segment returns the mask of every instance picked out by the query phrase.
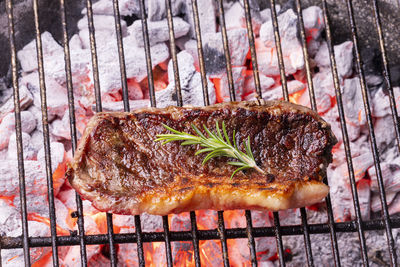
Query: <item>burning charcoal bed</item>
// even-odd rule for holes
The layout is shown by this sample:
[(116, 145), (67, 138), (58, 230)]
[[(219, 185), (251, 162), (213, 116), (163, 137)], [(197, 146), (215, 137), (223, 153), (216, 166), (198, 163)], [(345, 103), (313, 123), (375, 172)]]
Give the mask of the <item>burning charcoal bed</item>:
[[(11, 69), (0, 81), (0, 266), (272, 266), (397, 266), (400, 240), (400, 133), (398, 113), (400, 106), (400, 68), (398, 54), (393, 52), (400, 42), (388, 34), (387, 16), (383, 16), (382, 6), (392, 5), (395, 13), (396, 1), (368, 1), (368, 8), (362, 8), (363, 1), (346, 0), (336, 6), (335, 1), (311, 1), (205, 0), (114, 0), (84, 1), (80, 4), (72, 5), (60, 0), (56, 12), (57, 23), (48, 27), (44, 24), (43, 1), (33, 0), (29, 40), (21, 41), (18, 18), (22, 1), (5, 0), (6, 16), (1, 20), (8, 32), (7, 40), (11, 54), (0, 69)], [(230, 101), (248, 101), (261, 99), (289, 101), (312, 108), (330, 124), (338, 142), (333, 148), (333, 161), (328, 168), (325, 182), (330, 186), (330, 193), (324, 201), (313, 206), (277, 212), (240, 210), (202, 210), (164, 216), (145, 214), (134, 216), (105, 213), (94, 208), (91, 202), (80, 197), (65, 178), (65, 172), (89, 119), (99, 111), (129, 111), (145, 107), (200, 106)], [(364, 41), (366, 27), (374, 41)], [(358, 12), (371, 17), (360, 21)], [(342, 20), (337, 20), (339, 9)]]

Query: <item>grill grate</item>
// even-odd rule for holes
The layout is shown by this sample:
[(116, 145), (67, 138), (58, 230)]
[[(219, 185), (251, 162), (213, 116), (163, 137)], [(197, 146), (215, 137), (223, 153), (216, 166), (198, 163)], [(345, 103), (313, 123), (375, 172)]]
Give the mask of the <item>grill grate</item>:
[[(51, 237), (30, 237), (28, 228), (21, 125), (21, 110), (19, 102), (19, 92), (13, 11), (13, 0), (6, 0), (6, 9), (8, 16), (9, 40), (11, 49), (12, 79), (14, 94), (19, 180), (23, 233), (22, 237), (1, 237), (0, 249), (24, 248), (25, 265), (30, 266), (29, 248), (51, 246), (54, 266), (59, 266), (57, 246), (79, 245), (82, 266), (87, 266), (86, 244), (109, 244), (111, 265), (117, 266), (116, 243), (136, 243), (140, 267), (145, 265), (143, 242), (165, 242), (168, 267), (173, 265), (171, 241), (193, 241), (195, 265), (200, 266), (199, 240), (220, 239), (224, 266), (229, 266), (229, 258), (226, 239), (239, 238), (248, 238), (252, 266), (257, 266), (255, 237), (275, 236), (277, 245), (280, 265), (285, 267), (282, 235), (303, 235), (308, 266), (314, 266), (310, 238), (310, 234), (330, 233), (330, 237), (335, 266), (341, 266), (337, 238), (337, 232), (358, 232), (361, 253), (364, 266), (368, 266), (368, 256), (364, 232), (385, 229), (392, 266), (397, 266), (397, 257), (391, 228), (400, 228), (400, 219), (389, 216), (380, 166), (380, 160), (371, 116), (371, 112), (359, 48), (352, 1), (346, 0), (353, 42), (355, 46), (356, 66), (358, 71), (370, 136), (370, 143), (377, 175), (383, 214), (383, 220), (362, 221), (361, 214), (344, 111), (332, 41), (328, 10), (326, 0), (322, 0), (322, 4), (326, 35), (344, 145), (356, 217), (354, 221), (338, 223), (334, 222), (330, 196), (326, 197), (328, 224), (308, 224), (305, 208), (300, 209), (302, 225), (288, 226), (281, 226), (278, 213), (274, 213), (274, 227), (253, 227), (250, 210), (245, 212), (247, 227), (241, 228), (225, 229), (224, 215), (222, 211), (218, 211), (218, 228), (213, 230), (197, 230), (196, 214), (190, 211), (191, 231), (169, 231), (168, 216), (162, 216), (164, 232), (142, 233), (140, 217), (135, 215), (135, 233), (123, 234), (113, 234), (112, 214), (107, 214), (107, 234), (95, 235), (85, 235), (82, 201), (76, 193), (77, 212), (73, 214), (78, 218), (78, 232), (69, 236), (57, 236), (56, 227), (47, 112), (46, 91), (38, 12), (38, 0), (33, 2), (39, 72), (45, 154), (49, 202)], [(66, 19), (65, 0), (60, 0), (60, 14), (62, 23), (66, 78), (67, 84), (72, 150), (76, 149), (77, 141), (69, 44)], [(400, 125), (390, 77), (377, 0), (371, 0), (382, 56), (384, 77), (389, 91), (390, 103), (398, 147), (400, 152)], [(98, 67), (92, 8), (92, 0), (87, 0), (87, 11), (96, 105), (97, 113), (102, 110)], [(124, 107), (125, 112), (130, 110), (128, 97), (127, 82), (118, 0), (113, 0), (113, 4), (116, 29)], [(300, 37), (302, 45), (311, 106), (313, 110), (317, 109), (307, 50), (301, 1), (296, 0), (296, 7), (300, 29)], [(151, 106), (156, 106), (148, 30), (144, 5), (144, 0), (140, 0), (141, 17), (147, 68), (150, 99)], [(192, 0), (196, 36), (201, 77), (203, 88), (204, 104), (209, 105), (208, 93), (197, 0)], [(171, 0), (166, 0), (167, 14), (170, 38), (170, 51), (173, 65), (178, 107), (183, 105), (179, 76), (171, 7)], [(250, 11), (249, 0), (244, 0), (244, 5), (255, 87), (259, 99), (262, 98)], [(288, 91), (279, 32), (275, 0), (271, 0), (271, 12), (284, 99), (289, 102)], [(222, 36), (230, 96), (230, 100), (235, 100), (235, 95), (227, 34), (222, 0), (218, 0)]]

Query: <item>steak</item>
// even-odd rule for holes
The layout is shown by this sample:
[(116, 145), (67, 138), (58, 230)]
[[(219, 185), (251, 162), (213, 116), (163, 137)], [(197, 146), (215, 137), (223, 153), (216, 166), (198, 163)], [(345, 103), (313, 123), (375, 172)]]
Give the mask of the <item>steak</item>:
[[(89, 122), (67, 173), (70, 184), (77, 190), (82, 197), (91, 201), (99, 210), (122, 214), (139, 214), (144, 212), (160, 215), (202, 209), (226, 210), (231, 209), (263, 209), (275, 211), (309, 205), (319, 202), (328, 194), (329, 188), (322, 181), (326, 174), (326, 169), (332, 158), (331, 150), (336, 140), (330, 129), (330, 125), (315, 112), (307, 108), (286, 102), (276, 101), (262, 101), (261, 105), (256, 102), (233, 102), (204, 107), (189, 107), (147, 108), (129, 112), (97, 113)], [(165, 145), (154, 141), (157, 135), (169, 133), (163, 126), (164, 124), (179, 131), (195, 134), (191, 124), (203, 130), (203, 125), (215, 133), (216, 122), (224, 123), (231, 139), (234, 132), (240, 150), (245, 152), (245, 139), (249, 137), (255, 160), (265, 174), (249, 169), (239, 172), (232, 178), (230, 178), (236, 167), (228, 164), (232, 159), (224, 157), (214, 158), (202, 165), (205, 154), (195, 155), (196, 151), (202, 148), (198, 145), (181, 146), (179, 142), (171, 142)]]

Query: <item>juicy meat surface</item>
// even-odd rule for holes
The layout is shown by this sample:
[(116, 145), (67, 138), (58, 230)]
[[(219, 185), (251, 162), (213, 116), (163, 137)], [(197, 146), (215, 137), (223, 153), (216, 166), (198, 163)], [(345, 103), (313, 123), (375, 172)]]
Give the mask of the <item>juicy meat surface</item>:
[[(206, 107), (170, 107), (162, 109), (147, 108), (131, 112), (97, 113), (89, 122), (67, 173), (71, 185), (86, 199), (90, 200), (100, 210), (123, 214), (139, 214), (143, 212), (161, 215), (199, 209), (258, 209), (279, 210), (310, 205), (320, 201), (327, 195), (329, 189), (322, 181), (328, 165), (331, 161), (331, 148), (337, 142), (328, 125), (316, 112), (302, 106), (280, 101), (262, 102), (260, 106), (255, 102), (236, 102), (224, 103)], [(245, 152), (244, 141), (249, 135), (251, 142), (251, 146), (256, 162), (267, 174), (264, 175), (252, 169), (239, 172), (231, 179), (231, 174), (237, 168), (226, 163), (232, 159), (223, 157), (215, 158), (202, 165), (202, 161), (206, 154), (194, 155), (199, 145), (181, 146), (179, 141), (169, 143), (165, 145), (154, 141), (157, 134), (169, 133), (161, 124), (165, 124), (175, 129), (195, 134), (191, 127), (192, 123), (202, 130), (203, 124), (215, 132), (215, 122), (224, 123), (231, 141), (234, 129), (239, 148)]]

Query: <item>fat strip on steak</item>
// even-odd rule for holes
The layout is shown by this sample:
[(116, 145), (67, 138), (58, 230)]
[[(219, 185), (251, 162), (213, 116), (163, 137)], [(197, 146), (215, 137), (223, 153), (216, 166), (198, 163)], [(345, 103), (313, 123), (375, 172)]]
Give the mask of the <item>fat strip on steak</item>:
[[(163, 215), (201, 209), (228, 210), (233, 209), (263, 209), (275, 211), (304, 206), (319, 202), (327, 195), (329, 188), (322, 181), (332, 157), (331, 150), (336, 141), (329, 124), (322, 119), (317, 113), (305, 107), (286, 102), (277, 101), (263, 102), (259, 105), (255, 102), (233, 102), (204, 107), (188, 107), (146, 108), (132, 112), (97, 113), (89, 122), (67, 173), (70, 182), (83, 198), (92, 201), (95, 207), (101, 210), (122, 214), (139, 214), (145, 212), (152, 214)], [(192, 123), (202, 130), (204, 125), (214, 132), (216, 121), (225, 123), (228, 134), (232, 140), (233, 131), (236, 130), (236, 138), (240, 150), (245, 151), (244, 144), (246, 137), (250, 137), (252, 150), (257, 164), (267, 173), (264, 175), (252, 169), (239, 172), (231, 179), (231, 174), (237, 168), (226, 163), (233, 159), (224, 157), (213, 158), (202, 166), (202, 161), (206, 153), (195, 156), (195, 152), (201, 148), (197, 145), (181, 146), (179, 141), (169, 143), (165, 145), (154, 141), (157, 134), (170, 133), (161, 124), (165, 124), (177, 130), (195, 134), (191, 127)]]

